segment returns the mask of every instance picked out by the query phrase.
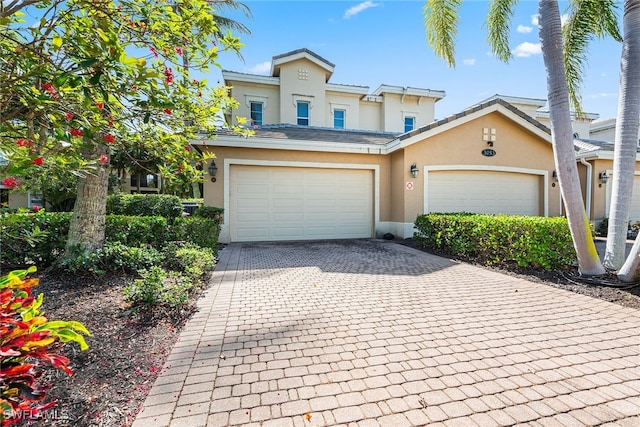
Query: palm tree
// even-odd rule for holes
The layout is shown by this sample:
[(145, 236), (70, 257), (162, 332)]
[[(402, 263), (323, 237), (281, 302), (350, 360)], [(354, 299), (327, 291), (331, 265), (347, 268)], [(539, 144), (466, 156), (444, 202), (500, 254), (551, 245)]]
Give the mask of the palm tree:
[[(615, 139), (611, 206), (605, 263), (609, 267), (614, 269), (618, 267), (624, 258), (631, 197), (633, 186), (636, 159), (640, 112), (640, 75), (637, 71), (640, 66), (640, 0), (627, 0), (624, 4), (623, 26), (624, 36), (621, 64), (618, 113)], [(618, 272), (618, 278), (626, 282), (635, 281), (638, 276), (638, 267), (640, 267), (640, 238), (636, 238), (632, 251)]]
[[(556, 43), (562, 39), (560, 14), (557, 1), (541, 0), (539, 6), (541, 28), (540, 36), (547, 77), (547, 83), (555, 162), (568, 220), (578, 260), (579, 269), (582, 275), (603, 275), (605, 271), (600, 260), (593, 240), (582, 197), (574, 151), (567, 84), (566, 82), (562, 43)], [(458, 10), (462, 0), (428, 0), (424, 10), (428, 42), (439, 56), (445, 58), (449, 65), (454, 65), (454, 40), (458, 18)], [(490, 5), (490, 9), (487, 21), (488, 39), (493, 52), (500, 60), (507, 61), (512, 57), (508, 44), (509, 25), (517, 0), (493, 0)]]

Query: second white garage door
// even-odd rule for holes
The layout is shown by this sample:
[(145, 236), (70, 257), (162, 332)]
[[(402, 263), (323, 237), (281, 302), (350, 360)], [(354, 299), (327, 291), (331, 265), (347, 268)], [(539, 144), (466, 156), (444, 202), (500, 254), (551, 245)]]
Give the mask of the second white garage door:
[(540, 188), (542, 178), (538, 175), (518, 173), (491, 171), (456, 171), (429, 171), (428, 176), (428, 184), (427, 195), (429, 212), (464, 212), (498, 214), (531, 215), (543, 215), (541, 207), (542, 200)]
[(371, 238), (373, 233), (373, 170), (334, 169), (232, 165), (230, 171), (230, 241), (312, 240), (316, 239)]
[[(640, 220), (640, 176), (635, 175), (634, 180), (631, 203), (630, 210), (630, 215), (629, 220), (632, 224)], [(609, 181), (607, 185), (606, 200), (606, 216), (609, 217), (610, 215), (611, 197), (612, 177), (611, 172)]]

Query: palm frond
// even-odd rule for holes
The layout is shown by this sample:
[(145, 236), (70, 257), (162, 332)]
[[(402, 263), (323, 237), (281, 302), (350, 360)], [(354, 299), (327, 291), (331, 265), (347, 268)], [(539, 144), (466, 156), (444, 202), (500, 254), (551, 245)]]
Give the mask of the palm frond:
[(425, 21), (426, 33), (427, 41), (439, 58), (445, 59), (450, 67), (455, 67), (455, 39), (457, 35), (457, 27), (459, 20), (459, 15), (458, 11), (463, 0), (428, 0), (423, 9), (423, 13)]
[(514, 10), (518, 0), (492, 0), (489, 7), (489, 11), (485, 25), (487, 29), (487, 39), (493, 54), (502, 61), (507, 62), (511, 59), (512, 55), (509, 45), (509, 36), (511, 20), (514, 14)]
[(615, 2), (610, 0), (575, 0), (569, 3), (568, 11), (569, 19), (562, 29), (563, 45), (563, 53), (568, 90), (571, 103), (578, 115), (582, 114), (580, 90), (585, 72), (589, 44), (595, 36), (601, 38), (609, 36), (618, 41), (622, 39), (618, 25), (617, 13), (617, 6)]

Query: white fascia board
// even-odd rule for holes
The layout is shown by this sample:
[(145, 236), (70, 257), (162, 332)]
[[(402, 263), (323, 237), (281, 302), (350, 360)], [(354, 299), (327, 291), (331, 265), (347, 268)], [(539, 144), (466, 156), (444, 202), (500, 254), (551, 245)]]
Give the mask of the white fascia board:
[[(571, 112), (571, 119), (574, 120), (585, 119), (593, 121), (599, 118), (599, 114), (595, 113), (583, 113), (581, 117), (577, 117), (575, 113), (576, 112)], [(536, 117), (547, 118), (545, 119), (550, 119), (550, 113), (547, 111), (536, 111)]]
[(369, 92), (369, 86), (354, 86), (337, 84), (331, 83), (326, 83), (326, 91), (347, 93), (359, 95), (367, 95)]
[(610, 119), (600, 122), (595, 122), (591, 124), (590, 131), (597, 131), (607, 129), (615, 129), (616, 125), (616, 119)]
[(505, 96), (497, 94), (492, 96), (477, 103), (476, 105), (482, 104), (497, 99), (501, 99), (511, 104), (517, 104), (528, 105), (540, 108), (545, 106), (548, 100), (544, 99), (531, 98), (525, 97)]
[(299, 59), (306, 59), (312, 62), (325, 70), (329, 72), (329, 74), (333, 74), (335, 67), (325, 62), (306, 52), (302, 51), (295, 54), (282, 57), (278, 58), (272, 60), (271, 71), (272, 76), (279, 65), (287, 63), (292, 62)]
[(220, 136), (213, 140), (208, 139), (195, 144), (201, 146), (243, 148), (266, 149), (297, 151), (309, 151), (366, 154), (389, 154), (385, 145), (365, 144), (343, 143), (320, 141), (294, 141), (287, 139), (265, 138), (257, 138), (251, 137), (247, 138), (239, 137)]
[(390, 153), (439, 134), (450, 130), (465, 123), (469, 122), (478, 118), (494, 112), (499, 112), (514, 121), (518, 123), (537, 136), (545, 140), (551, 145), (551, 135), (514, 113), (510, 110), (499, 104), (495, 104), (481, 110), (473, 112), (464, 116), (436, 127), (427, 131), (419, 133), (411, 137), (401, 141), (397, 138), (386, 145), (389, 153)]
[(274, 77), (258, 75), (240, 73), (228, 71), (223, 71), (222, 73), (224, 81), (238, 81), (252, 83), (272, 85), (279, 85), (280, 81), (279, 77)]
[[(607, 150), (596, 150), (596, 151), (585, 153), (579, 154), (581, 155), (576, 155), (576, 159), (584, 158), (586, 160), (612, 160), (613, 162), (614, 156), (614, 152)], [(640, 161), (640, 153), (636, 153), (636, 161)]]
[(384, 93), (389, 93), (401, 95), (406, 95), (424, 97), (429, 97), (433, 98), (437, 100), (444, 98), (446, 94), (445, 91), (441, 91), (421, 88), (405, 87), (399, 86), (381, 85), (371, 94), (378, 96)]

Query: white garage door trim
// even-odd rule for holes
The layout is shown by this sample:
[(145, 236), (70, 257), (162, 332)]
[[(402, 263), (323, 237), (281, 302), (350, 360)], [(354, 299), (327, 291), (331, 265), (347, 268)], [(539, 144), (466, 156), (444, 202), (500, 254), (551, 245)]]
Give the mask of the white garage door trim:
[(429, 196), (428, 192), (429, 184), (429, 172), (436, 171), (484, 171), (503, 172), (518, 173), (541, 176), (543, 179), (543, 208), (544, 216), (549, 216), (549, 172), (546, 170), (542, 170), (521, 168), (483, 165), (447, 165), (433, 166), (429, 165), (423, 167), (424, 192), (423, 197), (424, 204), (423, 208), (425, 213), (429, 213)]
[(242, 159), (225, 158), (223, 167), (224, 185), (223, 189), (224, 195), (224, 222), (221, 228), (219, 241), (223, 243), (229, 243), (230, 241), (230, 170), (232, 165), (264, 166), (285, 167), (320, 168), (343, 169), (368, 170), (373, 171), (374, 179), (373, 210), (374, 216), (373, 221), (375, 235), (379, 229), (380, 219), (380, 210), (379, 206), (380, 196), (380, 169), (379, 165), (369, 164), (354, 164), (332, 163), (309, 162)]

